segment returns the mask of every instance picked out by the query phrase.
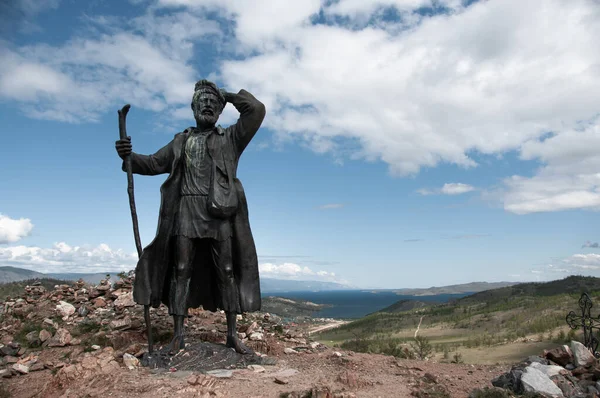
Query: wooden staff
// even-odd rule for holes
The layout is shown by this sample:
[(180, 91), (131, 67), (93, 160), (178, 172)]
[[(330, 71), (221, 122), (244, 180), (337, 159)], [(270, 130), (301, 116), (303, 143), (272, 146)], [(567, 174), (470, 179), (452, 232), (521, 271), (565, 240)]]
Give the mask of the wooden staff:
[[(139, 259), (142, 254), (142, 248), (139, 231), (138, 221), (135, 203), (134, 192), (134, 185), (131, 161), (131, 157), (129, 155), (124, 159), (127, 176), (127, 189), (133, 225), (134, 236), (138, 257)], [(128, 138), (126, 128), (126, 116), (131, 106), (127, 103), (122, 109), (118, 111), (119, 121), (119, 132), (121, 140)], [(153, 342), (149, 309), (149, 305), (144, 305), (144, 315), (147, 331), (149, 353), (153, 354)]]

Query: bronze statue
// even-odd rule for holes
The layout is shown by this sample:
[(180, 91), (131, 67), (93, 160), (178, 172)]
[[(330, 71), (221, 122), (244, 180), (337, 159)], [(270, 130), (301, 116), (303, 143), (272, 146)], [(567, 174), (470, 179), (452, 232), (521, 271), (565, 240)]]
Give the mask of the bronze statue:
[[(247, 91), (241, 90), (236, 94), (219, 89), (215, 84), (206, 80), (201, 80), (196, 83), (191, 105), (197, 125), (175, 135), (172, 141), (152, 155), (142, 155), (132, 152), (131, 137), (125, 137), (116, 142), (116, 150), (121, 158), (131, 163), (131, 172), (143, 175), (169, 174), (161, 189), (161, 204), (156, 238), (142, 251), (136, 268), (133, 295), (137, 303), (156, 308), (162, 303), (166, 304), (174, 320), (174, 336), (169, 346), (172, 352), (184, 348), (184, 319), (188, 313), (188, 308), (202, 307), (209, 311), (225, 310), (227, 322), (227, 345), (242, 354), (250, 351), (236, 336), (236, 314), (260, 310), (261, 304), (257, 255), (249, 223), (246, 198), (241, 182), (235, 177), (240, 156), (258, 130), (265, 116), (265, 106)], [(240, 112), (240, 117), (234, 125), (224, 128), (215, 124), (228, 101)], [(124, 161), (123, 170), (127, 168)]]

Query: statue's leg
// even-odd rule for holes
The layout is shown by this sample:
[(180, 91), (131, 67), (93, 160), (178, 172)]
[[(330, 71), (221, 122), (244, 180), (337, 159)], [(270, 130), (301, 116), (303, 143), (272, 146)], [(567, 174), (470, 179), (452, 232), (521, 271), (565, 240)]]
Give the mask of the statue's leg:
[(237, 353), (245, 354), (252, 351), (243, 344), (237, 335), (236, 324), (236, 315), (240, 313), (239, 292), (236, 284), (233, 270), (232, 255), (232, 245), (231, 238), (221, 241), (211, 240), (211, 252), (213, 263), (215, 267), (221, 299), (221, 303), (220, 308), (226, 312), (227, 326), (227, 340), (226, 345), (235, 349)]
[(195, 244), (193, 240), (184, 236), (175, 236), (175, 254), (176, 258), (175, 265), (175, 291), (171, 293), (173, 295), (172, 306), (170, 310), (174, 320), (174, 337), (169, 346), (171, 351), (175, 351), (185, 348), (184, 335), (184, 320), (187, 315), (188, 310), (187, 305), (192, 271), (193, 261), (195, 253)]

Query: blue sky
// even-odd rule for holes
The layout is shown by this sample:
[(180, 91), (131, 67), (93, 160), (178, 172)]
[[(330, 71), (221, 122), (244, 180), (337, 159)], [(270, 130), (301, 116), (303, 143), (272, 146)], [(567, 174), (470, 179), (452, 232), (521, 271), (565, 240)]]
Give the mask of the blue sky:
[[(570, 274), (599, 275), (600, 134), (600, 5), (592, 0), (552, 1), (369, 0), (301, 1), (132, 0), (128, 1), (20, 0), (1, 6), (0, 73), (0, 263), (45, 272), (115, 272), (134, 268), (136, 258), (125, 181), (113, 144), (118, 137), (117, 110), (129, 102), (128, 130), (136, 153), (153, 153), (195, 121), (189, 106), (195, 80), (207, 77), (231, 92), (245, 88), (266, 104), (267, 115), (262, 128), (243, 155), (238, 171), (245, 188), (263, 277), (336, 281), (364, 288), (427, 287), (474, 281), (529, 281), (558, 279)], [(156, 230), (160, 185), (166, 176), (134, 178), (142, 244), (149, 244)], [(230, 104), (220, 119), (222, 126), (235, 122), (237, 116)]]

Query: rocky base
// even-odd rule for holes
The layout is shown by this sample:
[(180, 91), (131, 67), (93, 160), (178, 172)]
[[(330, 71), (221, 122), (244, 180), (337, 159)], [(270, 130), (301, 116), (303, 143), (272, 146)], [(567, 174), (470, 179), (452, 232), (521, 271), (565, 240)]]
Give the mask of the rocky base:
[(249, 365), (273, 365), (277, 362), (272, 358), (267, 358), (252, 353), (243, 355), (238, 353), (233, 349), (221, 344), (202, 341), (185, 344), (186, 348), (173, 355), (169, 354), (169, 347), (164, 347), (159, 350), (154, 351), (152, 355), (145, 353), (141, 360), (141, 365), (153, 369), (161, 369), (203, 372), (220, 369), (241, 369), (245, 368)]

